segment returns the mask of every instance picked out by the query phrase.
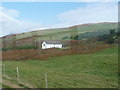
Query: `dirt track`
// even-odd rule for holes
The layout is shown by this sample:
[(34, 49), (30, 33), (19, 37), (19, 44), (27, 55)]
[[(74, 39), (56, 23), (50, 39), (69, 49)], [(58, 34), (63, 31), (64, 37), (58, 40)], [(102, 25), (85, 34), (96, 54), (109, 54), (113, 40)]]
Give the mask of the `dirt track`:
[(16, 84), (15, 84), (12, 82), (8, 80), (3, 79), (2, 83), (5, 85), (10, 87), (11, 88), (24, 88), (20, 86)]

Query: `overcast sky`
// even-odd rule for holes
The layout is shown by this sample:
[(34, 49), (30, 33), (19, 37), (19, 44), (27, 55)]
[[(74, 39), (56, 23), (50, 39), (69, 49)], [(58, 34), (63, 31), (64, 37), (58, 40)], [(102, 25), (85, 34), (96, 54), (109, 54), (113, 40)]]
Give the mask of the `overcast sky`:
[[(3, 35), (18, 33), (25, 32), (42, 29), (51, 28), (57, 28), (66, 27), (79, 24), (88, 23), (107, 22), (117, 22), (118, 20), (118, 2), (112, 2), (112, 0), (106, 0), (111, 2), (3, 2), (1, 6), (0, 7), (0, 18), (3, 18), (1, 19), (0, 20), (0, 24), (2, 27), (2, 31), (0, 34), (0, 36), (5, 36)], [(93, 1), (97, 1), (99, 0), (95, 0)]]

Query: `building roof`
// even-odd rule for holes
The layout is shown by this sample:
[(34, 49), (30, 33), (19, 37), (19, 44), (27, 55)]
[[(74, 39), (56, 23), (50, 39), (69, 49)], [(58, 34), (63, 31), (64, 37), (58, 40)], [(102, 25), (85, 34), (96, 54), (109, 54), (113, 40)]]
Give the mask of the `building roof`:
[(45, 41), (47, 44), (62, 44), (62, 42), (58, 40), (57, 41), (55, 40), (50, 40), (48, 41), (49, 40)]

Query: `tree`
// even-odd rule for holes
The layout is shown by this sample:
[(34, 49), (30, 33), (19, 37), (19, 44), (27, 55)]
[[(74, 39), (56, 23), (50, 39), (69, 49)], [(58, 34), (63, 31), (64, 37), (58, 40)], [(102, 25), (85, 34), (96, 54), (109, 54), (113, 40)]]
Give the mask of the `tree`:
[(112, 35), (115, 34), (115, 29), (111, 29), (110, 31), (110, 35), (111, 33)]

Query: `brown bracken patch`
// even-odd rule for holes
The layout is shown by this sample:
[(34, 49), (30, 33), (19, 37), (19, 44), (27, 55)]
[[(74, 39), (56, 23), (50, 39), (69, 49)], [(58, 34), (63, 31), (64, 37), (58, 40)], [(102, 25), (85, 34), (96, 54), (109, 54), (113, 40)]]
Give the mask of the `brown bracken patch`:
[(89, 45), (80, 45), (72, 46), (71, 48), (65, 49), (57, 49), (53, 48), (44, 50), (34, 49), (25, 49), (19, 50), (15, 49), (15, 50), (2, 51), (2, 60), (44, 60), (50, 57), (54, 57), (67, 55), (82, 54), (91, 54), (96, 52), (101, 51), (107, 48), (113, 47), (113, 45), (107, 44), (95, 44), (91, 45), (91, 44)]

